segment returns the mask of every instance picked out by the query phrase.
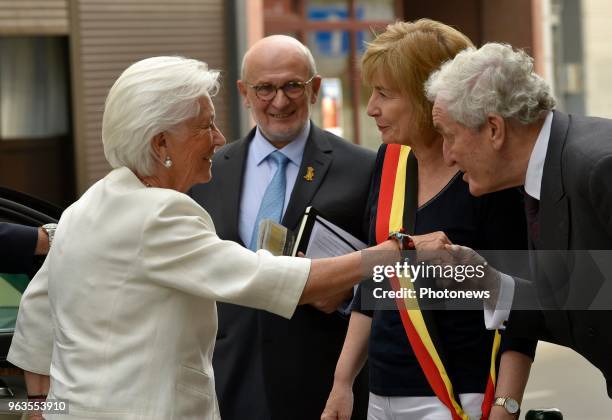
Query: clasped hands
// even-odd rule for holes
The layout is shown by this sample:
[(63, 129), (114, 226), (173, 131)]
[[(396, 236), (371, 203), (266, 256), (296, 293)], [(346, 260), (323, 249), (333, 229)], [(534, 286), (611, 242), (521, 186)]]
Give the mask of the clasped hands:
[[(500, 285), (500, 273), (488, 264), (486, 260), (474, 250), (468, 247), (453, 244), (444, 232), (437, 231), (421, 235), (412, 235), (411, 238), (415, 248), (416, 256), (416, 263), (425, 262), (432, 265), (453, 266), (466, 266), (479, 267), (483, 270), (484, 276), (466, 276), (461, 280), (453, 278), (439, 278), (435, 280), (438, 287), (448, 289), (479, 290), (486, 290), (490, 292), (488, 302), (496, 302)], [(347, 290), (324, 301), (313, 303), (314, 307), (326, 313), (333, 313), (339, 305), (351, 299), (352, 291)]]
[(444, 232), (438, 231), (425, 235), (413, 236), (412, 238), (415, 244), (417, 262), (426, 262), (434, 265), (451, 266), (480, 267), (482, 271), (483, 275), (465, 276), (461, 280), (454, 278), (440, 278), (436, 279), (437, 286), (441, 288), (453, 289), (476, 290), (485, 290), (491, 292), (489, 300), (496, 302), (501, 280), (499, 272), (488, 264), (485, 258), (469, 247), (453, 244), (448, 238)]

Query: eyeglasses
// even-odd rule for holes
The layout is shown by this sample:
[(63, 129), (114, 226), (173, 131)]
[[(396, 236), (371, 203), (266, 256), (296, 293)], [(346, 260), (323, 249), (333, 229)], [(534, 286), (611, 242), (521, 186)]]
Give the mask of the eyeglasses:
[(305, 82), (293, 81), (288, 82), (281, 86), (277, 86), (272, 84), (266, 83), (255, 85), (253, 85), (246, 83), (247, 86), (255, 90), (256, 96), (261, 100), (266, 101), (270, 101), (274, 99), (279, 89), (282, 89), (286, 96), (291, 99), (297, 99), (303, 96), (306, 86), (311, 83), (315, 76), (313, 76)]

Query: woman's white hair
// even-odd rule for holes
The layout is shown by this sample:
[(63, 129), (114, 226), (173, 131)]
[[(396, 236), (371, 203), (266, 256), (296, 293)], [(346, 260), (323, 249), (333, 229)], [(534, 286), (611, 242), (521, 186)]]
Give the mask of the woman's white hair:
[(513, 50), (510, 45), (497, 43), (487, 43), (479, 49), (469, 48), (461, 52), (451, 61), (446, 62), (442, 67), (431, 75), (425, 84), (425, 89), (428, 99), (433, 102), (437, 99), (443, 101), (450, 116), (458, 122), (470, 128), (478, 128), (485, 122), (488, 114), (493, 113), (508, 119), (514, 119), (523, 124), (530, 124), (555, 107), (555, 100), (551, 94), (549, 86), (533, 69), (533, 59), (521, 50)]
[(171, 129), (188, 119), (197, 116), (200, 111), (199, 98), (215, 96), (219, 89), (219, 71), (209, 70), (207, 64), (201, 61), (177, 56), (160, 56), (145, 59), (134, 63), (121, 74), (110, 90), (106, 100), (102, 126), (102, 138), (105, 157), (113, 168), (125, 166), (142, 176), (152, 175), (155, 159), (150, 140), (156, 135)]

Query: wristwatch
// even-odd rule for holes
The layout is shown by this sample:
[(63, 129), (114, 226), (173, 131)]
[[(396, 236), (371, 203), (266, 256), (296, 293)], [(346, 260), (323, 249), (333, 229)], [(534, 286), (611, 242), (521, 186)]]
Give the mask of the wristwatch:
[(510, 397), (496, 397), (493, 406), (500, 406), (504, 407), (506, 411), (510, 414), (518, 416), (520, 415), (520, 404), (514, 399)]
[(397, 241), (400, 246), (400, 250), (414, 250), (415, 246), (413, 241), (410, 235), (406, 234), (401, 231), (394, 231), (389, 233), (388, 239), (393, 239)]
[(49, 248), (51, 248), (57, 226), (57, 224), (53, 223), (44, 224), (41, 228), (46, 232), (48, 236)]

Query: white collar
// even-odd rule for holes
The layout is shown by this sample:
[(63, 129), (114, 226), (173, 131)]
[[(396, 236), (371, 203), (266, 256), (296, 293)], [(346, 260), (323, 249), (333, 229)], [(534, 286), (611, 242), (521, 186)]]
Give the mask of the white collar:
[(529, 160), (524, 184), (524, 188), (527, 194), (535, 199), (540, 200), (540, 196), (543, 173), (544, 165), (551, 133), (551, 128), (553, 117), (553, 112), (549, 111), (545, 119), (536, 141)]

